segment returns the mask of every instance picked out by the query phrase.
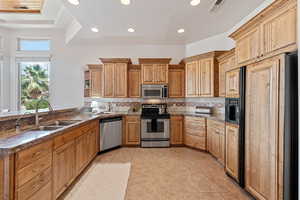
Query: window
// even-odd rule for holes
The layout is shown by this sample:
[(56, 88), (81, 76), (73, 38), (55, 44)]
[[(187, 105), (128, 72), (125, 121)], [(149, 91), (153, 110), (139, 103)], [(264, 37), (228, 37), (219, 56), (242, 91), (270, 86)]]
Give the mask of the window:
[(50, 51), (50, 40), (46, 39), (18, 39), (18, 50), (21, 51)]
[[(20, 78), (20, 110), (34, 110), (38, 101), (42, 98), (49, 101), (49, 74), (50, 62), (37, 62), (22, 61), (19, 62)], [(47, 102), (41, 102), (38, 109), (43, 109), (48, 108)]]

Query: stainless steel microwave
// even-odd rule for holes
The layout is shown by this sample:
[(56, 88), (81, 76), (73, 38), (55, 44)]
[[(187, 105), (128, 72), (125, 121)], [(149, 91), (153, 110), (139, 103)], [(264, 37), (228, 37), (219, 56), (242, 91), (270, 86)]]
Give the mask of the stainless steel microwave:
[(168, 86), (166, 85), (142, 85), (142, 97), (145, 99), (160, 99), (167, 98), (168, 96)]

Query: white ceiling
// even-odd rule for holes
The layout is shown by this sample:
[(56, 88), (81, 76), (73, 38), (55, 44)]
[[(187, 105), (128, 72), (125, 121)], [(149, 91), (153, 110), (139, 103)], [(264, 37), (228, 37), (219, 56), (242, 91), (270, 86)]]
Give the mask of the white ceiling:
[[(132, 0), (129, 6), (122, 5), (119, 0), (81, 0), (79, 6), (70, 5), (66, 0), (62, 0), (67, 8), (83, 27), (76, 36), (75, 41), (84, 40), (93, 43), (97, 42), (102, 43), (137, 43), (160, 44), (184, 44), (196, 41), (221, 33), (226, 32), (261, 4), (265, 0), (226, 0), (220, 9), (212, 13), (208, 12), (214, 0), (202, 0), (198, 6), (194, 7), (190, 6), (190, 0)], [(89, 30), (91, 26), (96, 26), (100, 29), (99, 33), (94, 33)], [(128, 34), (127, 29), (132, 26), (137, 32)], [(178, 34), (177, 31), (180, 27), (185, 29), (185, 34)]]
[[(79, 6), (70, 5), (67, 0), (46, 0), (46, 3), (42, 15), (0, 14), (0, 26), (6, 26), (15, 28), (22, 27), (26, 27), (61, 26), (66, 27), (66, 21), (71, 22), (74, 18), (80, 23), (82, 27), (73, 38), (72, 42), (84, 43), (119, 44), (185, 44), (193, 42), (221, 33), (226, 32), (263, 3), (265, 0), (226, 0), (220, 9), (215, 12), (208, 12), (214, 0), (202, 0), (198, 6), (194, 7), (190, 6), (190, 0), (132, 0), (129, 6), (122, 5), (119, 0), (80, 0)], [(99, 28), (99, 33), (91, 32), (90, 28), (95, 26)], [(180, 28), (185, 28), (185, 33), (179, 35), (176, 31)], [(135, 29), (136, 33), (130, 33), (126, 30), (131, 27)]]

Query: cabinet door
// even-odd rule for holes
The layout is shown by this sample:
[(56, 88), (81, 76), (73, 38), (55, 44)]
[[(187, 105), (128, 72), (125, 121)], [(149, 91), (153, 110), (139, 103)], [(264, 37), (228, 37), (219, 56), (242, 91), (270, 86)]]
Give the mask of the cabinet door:
[(128, 94), (130, 98), (140, 98), (141, 96), (141, 71), (139, 70), (130, 70), (128, 74), (128, 80), (129, 85), (128, 90)]
[(207, 97), (213, 97), (214, 95), (214, 60), (210, 58), (208, 59), (204, 59), (200, 61), (200, 66), (199, 75), (200, 79), (199, 86), (198, 86), (200, 89), (200, 96)]
[[(268, 20), (263, 23), (262, 26), (262, 31), (263, 49), (263, 53), (268, 53), (287, 46), (292, 44), (296, 44), (296, 10), (296, 3), (293, 8), (289, 9), (286, 9), (282, 11), (277, 13)], [(288, 6), (285, 7), (288, 8)]]
[(237, 40), (236, 45), (236, 49), (237, 61), (238, 63), (242, 63), (258, 57), (258, 55), (259, 57), (261, 52), (260, 47), (260, 30), (258, 26), (257, 28), (255, 28), (251, 31), (241, 38)]
[(114, 78), (115, 64), (111, 63), (113, 64), (104, 64), (104, 97), (114, 97)]
[(88, 149), (88, 154), (87, 152), (88, 162), (89, 162), (93, 159), (98, 152), (98, 147), (96, 146), (100, 143), (98, 143), (98, 138), (97, 136), (99, 133), (97, 128), (92, 128), (88, 134), (87, 133)]
[(199, 76), (199, 72), (198, 61), (193, 61), (195, 62), (190, 62), (186, 64), (186, 71), (185, 69), (186, 77), (185, 79), (186, 83), (186, 97), (195, 97), (199, 96), (198, 80)]
[(88, 154), (87, 156), (88, 149), (89, 147), (87, 134), (83, 134), (85, 135), (82, 135), (76, 139), (76, 174), (78, 174), (84, 169), (88, 162)]
[(238, 163), (239, 157), (238, 159), (239, 154), (238, 150), (239, 132), (239, 128), (235, 126), (229, 125), (227, 123), (226, 128), (226, 164), (225, 162), (226, 171), (233, 177), (237, 179), (238, 177), (238, 167), (239, 167)]
[(60, 147), (53, 152), (53, 193), (55, 198), (56, 198), (67, 188), (74, 177), (75, 175), (75, 143), (76, 142), (72, 141)]
[(221, 157), (220, 156), (220, 136), (216, 130), (214, 130), (211, 135), (212, 138), (211, 141), (212, 139), (211, 144), (211, 151), (212, 155), (213, 155), (217, 158)]
[(239, 69), (237, 70), (231, 71), (226, 73), (226, 97), (237, 98), (239, 97), (239, 84), (240, 86), (239, 79), (239, 73), (240, 73)]
[(166, 64), (155, 64), (154, 67), (154, 83), (161, 84), (167, 84), (168, 82), (168, 65)]
[(2, 159), (0, 159), (0, 199), (3, 199), (4, 195), (4, 160)]
[(170, 69), (169, 72), (169, 97), (172, 98), (172, 97), (176, 98), (180, 97), (184, 97), (184, 87), (185, 83), (184, 78), (184, 70), (182, 69)]
[(206, 120), (205, 118), (197, 117), (185, 117), (184, 126), (184, 144), (188, 146), (202, 150), (207, 150), (207, 143), (206, 124)]
[(154, 65), (152, 64), (143, 64), (142, 67), (142, 80), (143, 84), (150, 84), (154, 83)]
[(102, 97), (103, 93), (103, 79), (102, 75), (103, 71), (103, 68), (98, 68), (100, 69), (91, 69), (90, 71), (91, 83), (90, 96), (93, 97)]
[(279, 182), (278, 178), (279, 166), (278, 159), (279, 161), (279, 142), (281, 137), (278, 124), (279, 120), (279, 68), (281, 61), (279, 58), (273, 58), (247, 67), (246, 112), (245, 150), (245, 156), (246, 160), (245, 164), (246, 172), (246, 189), (258, 199), (263, 200), (271, 200), (278, 199), (278, 190)]
[(221, 97), (225, 97), (226, 93), (225, 87), (226, 83), (225, 78), (226, 75), (225, 74), (227, 70), (228, 66), (228, 61), (226, 60), (224, 61), (219, 63), (219, 96)]
[(140, 117), (136, 116), (126, 116), (126, 139), (125, 141), (126, 145), (139, 145), (140, 143)]
[(115, 65), (114, 74), (114, 97), (117, 97), (122, 98), (127, 97), (127, 64), (125, 63), (118, 63)]
[(183, 143), (183, 117), (181, 116), (172, 116), (171, 119), (171, 144), (174, 145), (182, 145)]
[(224, 129), (223, 134), (219, 134), (220, 139), (219, 142), (220, 142), (219, 147), (219, 152), (220, 150), (219, 155), (219, 160), (224, 166), (225, 160), (225, 137), (224, 133), (225, 131)]

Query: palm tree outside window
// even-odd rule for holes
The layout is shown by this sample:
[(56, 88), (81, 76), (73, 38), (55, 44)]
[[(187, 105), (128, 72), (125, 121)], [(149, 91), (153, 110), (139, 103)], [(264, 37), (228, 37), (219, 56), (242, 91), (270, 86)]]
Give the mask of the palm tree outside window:
[[(42, 98), (49, 100), (49, 74), (50, 62), (21, 62), (19, 63), (20, 71), (20, 109), (23, 110), (34, 110), (36, 107), (37, 102)], [(43, 109), (48, 108), (48, 107), (47, 103), (42, 103), (39, 105), (39, 109)]]

